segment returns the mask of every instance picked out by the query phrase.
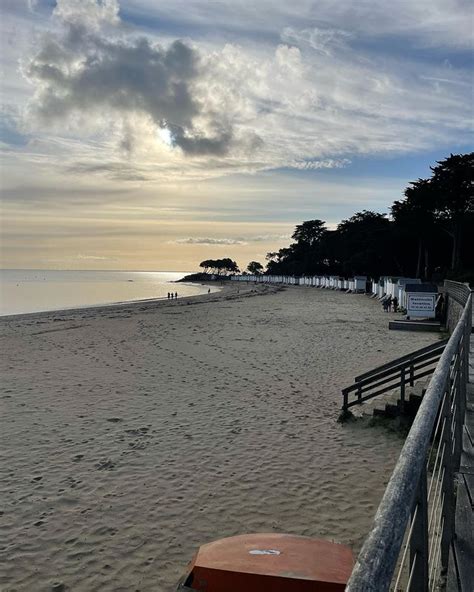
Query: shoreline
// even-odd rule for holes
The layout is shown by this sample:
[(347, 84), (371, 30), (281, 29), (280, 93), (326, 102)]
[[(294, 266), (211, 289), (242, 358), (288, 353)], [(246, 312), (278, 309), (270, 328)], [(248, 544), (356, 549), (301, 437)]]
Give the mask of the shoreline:
[(366, 422), (336, 423), (342, 402), (341, 391), (357, 374), (434, 340), (433, 334), (395, 334), (387, 329), (392, 313), (384, 313), (379, 304), (363, 296), (299, 287), (252, 285), (226, 286), (221, 292), (165, 301), (11, 317), (0, 324), (4, 355), (0, 361), (4, 388), (0, 400), (2, 407), (0, 497), (3, 501), (4, 563), (0, 584), (4, 590), (50, 592), (55, 582), (74, 592), (167, 591), (176, 584), (199, 545), (222, 537), (254, 532), (283, 532), (340, 541), (357, 551), (365, 537), (404, 440), (379, 426), (367, 428)]
[[(148, 304), (157, 304), (165, 302), (171, 302), (171, 300), (165, 297), (159, 298), (151, 298), (95, 304), (90, 305), (76, 306), (69, 308), (50, 309), (50, 310), (28, 312), (9, 314), (0, 314), (0, 322), (6, 319), (10, 320), (21, 319), (35, 315), (42, 315), (55, 314), (60, 315), (86, 311), (91, 311), (97, 309), (105, 311), (114, 308), (118, 309), (124, 306), (128, 306)], [(194, 299), (219, 293), (224, 292), (224, 286), (210, 294), (204, 293), (196, 295), (182, 296), (172, 302)], [(209, 284), (205, 284), (198, 282), (185, 282), (192, 285), (197, 284), (204, 286), (210, 286)]]

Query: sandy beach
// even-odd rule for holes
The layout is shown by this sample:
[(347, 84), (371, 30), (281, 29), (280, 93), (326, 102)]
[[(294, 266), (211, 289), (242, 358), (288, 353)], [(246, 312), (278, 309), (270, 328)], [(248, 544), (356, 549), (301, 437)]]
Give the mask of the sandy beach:
[(366, 534), (404, 440), (383, 427), (369, 427), (366, 421), (338, 424), (342, 388), (353, 382), (355, 375), (434, 341), (437, 335), (388, 331), (388, 320), (396, 315), (383, 313), (380, 303), (363, 296), (299, 287), (281, 289), (265, 286), (229, 286), (220, 293), (169, 302), (144, 302), (131, 305), (9, 317), (0, 320), (2, 357), (0, 500), (0, 589), (4, 592), (97, 592), (171, 592), (199, 544), (221, 537), (250, 532), (284, 532), (325, 538), (350, 544), (356, 553)]

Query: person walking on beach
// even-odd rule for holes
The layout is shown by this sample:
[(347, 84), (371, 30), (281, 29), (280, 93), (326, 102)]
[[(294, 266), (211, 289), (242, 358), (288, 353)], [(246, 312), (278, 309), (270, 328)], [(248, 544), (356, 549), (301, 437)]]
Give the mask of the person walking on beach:
[(174, 296), (176, 300), (178, 298), (178, 294), (176, 291)]
[(398, 308), (398, 298), (395, 296), (392, 301), (393, 312), (397, 312)]
[(167, 298), (170, 299), (170, 292), (167, 293)]

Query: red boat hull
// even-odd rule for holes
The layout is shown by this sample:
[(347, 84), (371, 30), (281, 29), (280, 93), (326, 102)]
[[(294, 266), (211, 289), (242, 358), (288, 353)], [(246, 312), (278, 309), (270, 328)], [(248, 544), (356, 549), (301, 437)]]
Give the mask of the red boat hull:
[(326, 541), (291, 535), (273, 534), (251, 534), (222, 539), (202, 546), (192, 560), (184, 588), (201, 592), (282, 592), (343, 592), (353, 567), (353, 552), (346, 546)]

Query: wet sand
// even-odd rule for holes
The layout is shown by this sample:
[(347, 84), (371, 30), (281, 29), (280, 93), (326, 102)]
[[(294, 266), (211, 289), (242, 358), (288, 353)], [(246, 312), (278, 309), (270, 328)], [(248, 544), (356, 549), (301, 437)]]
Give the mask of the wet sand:
[(0, 587), (1, 591), (157, 592), (172, 590), (199, 543), (246, 532), (287, 532), (342, 541), (359, 550), (403, 442), (399, 435), (361, 421), (342, 425), (337, 423), (343, 387), (353, 382), (355, 375), (434, 341), (436, 335), (388, 331), (388, 320), (395, 315), (384, 314), (379, 303), (364, 296), (307, 288), (241, 287), (238, 295), (234, 286), (219, 293), (183, 300), (1, 318), (0, 530)]

